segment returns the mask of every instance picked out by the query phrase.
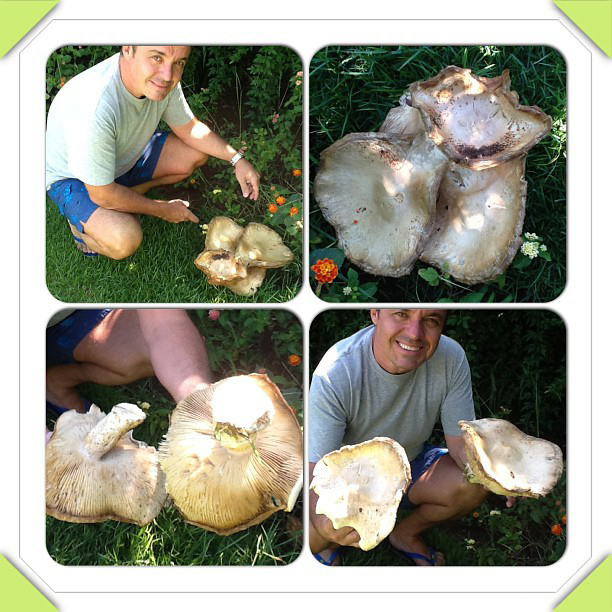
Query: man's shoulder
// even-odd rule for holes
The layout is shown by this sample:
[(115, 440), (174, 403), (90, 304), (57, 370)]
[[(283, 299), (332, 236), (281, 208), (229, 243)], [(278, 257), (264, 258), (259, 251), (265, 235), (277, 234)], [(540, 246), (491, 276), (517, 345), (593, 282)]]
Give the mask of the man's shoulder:
[(467, 361), (465, 352), (462, 346), (455, 340), (447, 336), (441, 335), (438, 347), (431, 359), (431, 366), (436, 366), (451, 367), (458, 366)]
[(327, 351), (315, 370), (314, 375), (327, 376), (333, 370), (339, 368), (347, 367), (347, 364), (357, 356), (363, 355), (363, 351), (368, 349), (371, 345), (371, 338), (374, 326), (369, 326), (362, 329), (350, 336), (339, 341), (335, 344)]

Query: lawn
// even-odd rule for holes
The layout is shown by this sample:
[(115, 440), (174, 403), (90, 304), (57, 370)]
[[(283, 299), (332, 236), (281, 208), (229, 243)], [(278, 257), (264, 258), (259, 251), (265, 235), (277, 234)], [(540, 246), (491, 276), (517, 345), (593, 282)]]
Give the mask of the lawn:
[[(318, 286), (322, 299), (331, 302), (546, 302), (555, 299), (563, 290), (566, 280), (566, 67), (562, 55), (550, 47), (538, 46), (407, 47), (326, 47), (316, 53), (310, 64), (310, 185), (317, 173), (321, 152), (349, 133), (377, 131), (391, 108), (398, 106), (398, 100), (410, 83), (431, 78), (448, 65), (470, 68), (477, 76), (494, 77), (509, 69), (513, 89), (518, 93), (520, 104), (537, 105), (552, 118), (552, 128), (548, 135), (530, 151), (527, 157), (526, 179), (528, 183), (526, 213), (523, 231), (536, 234), (547, 248), (546, 255), (531, 259), (519, 252), (506, 272), (495, 280), (471, 286), (463, 285), (419, 260), (409, 275), (397, 279), (367, 274), (348, 261), (338, 246), (334, 228), (327, 223), (313, 197), (310, 202), (310, 265), (326, 258), (332, 259), (339, 269), (335, 281)], [(315, 290), (318, 285), (311, 270), (311, 283)]]
[[(75, 524), (47, 517), (46, 539), (48, 552), (54, 560), (63, 565), (285, 565), (295, 560), (303, 548), (302, 501), (301, 495), (291, 513), (278, 512), (260, 524), (230, 536), (220, 536), (186, 523), (174, 506), (164, 508), (154, 521), (144, 527), (111, 521), (95, 524)], [(302, 353), (302, 328), (298, 320), (290, 313), (283, 311), (259, 310), (230, 310), (210, 311), (192, 311), (192, 318), (206, 338), (208, 354), (215, 380), (238, 374), (246, 374), (263, 370), (279, 388), (286, 400), (295, 410), (301, 424), (303, 416), (302, 397), (302, 366), (300, 362)], [(174, 407), (172, 400), (156, 379), (146, 379), (126, 386), (112, 387), (85, 384), (80, 392), (107, 412), (116, 404), (122, 402), (150, 405), (146, 410), (148, 418), (133, 431), (134, 438), (157, 447), (168, 427), (168, 418)], [(52, 429), (54, 420), (48, 417), (47, 426)]]
[[(155, 198), (188, 200), (200, 223), (170, 224), (153, 217), (140, 217), (145, 237), (140, 248), (133, 256), (117, 262), (103, 257), (85, 257), (75, 249), (65, 220), (60, 217), (54, 204), (46, 197), (47, 241), (46, 279), (49, 290), (58, 300), (75, 303), (229, 303), (252, 302), (280, 303), (292, 299), (301, 288), (303, 215), (302, 190), (302, 67), (300, 58), (287, 47), (194, 47), (183, 75), (182, 86), (192, 111), (238, 150), (246, 146), (245, 155), (261, 174), (260, 198), (255, 202), (243, 198), (229, 164), (214, 159), (176, 186), (154, 189), (147, 196)], [(194, 267), (194, 259), (204, 248), (206, 225), (212, 218), (220, 215), (229, 216), (243, 226), (250, 222), (264, 223), (277, 231), (294, 254), (294, 261), (285, 268), (268, 271), (262, 286), (252, 298), (239, 297), (227, 289), (208, 285), (204, 274)], [(52, 53), (47, 64), (47, 105), (68, 79), (119, 50), (115, 47), (81, 47), (69, 46)]]

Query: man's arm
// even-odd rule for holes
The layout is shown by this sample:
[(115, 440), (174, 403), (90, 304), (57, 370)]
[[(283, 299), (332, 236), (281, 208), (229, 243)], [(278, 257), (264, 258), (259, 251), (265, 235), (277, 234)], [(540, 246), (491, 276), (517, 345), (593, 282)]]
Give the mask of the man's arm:
[(188, 209), (189, 203), (178, 199), (166, 201), (149, 199), (129, 188), (114, 182), (103, 186), (85, 185), (92, 201), (100, 207), (123, 212), (143, 214), (158, 217), (166, 221), (176, 223), (184, 221), (198, 222), (198, 218)]
[[(209, 155), (229, 162), (237, 152), (232, 146), (227, 143), (204, 123), (195, 118), (181, 126), (170, 125), (171, 130), (180, 140), (193, 149)], [(259, 191), (259, 175), (248, 161), (243, 158), (237, 162), (233, 170), (242, 190), (243, 196), (252, 200), (257, 200)]]

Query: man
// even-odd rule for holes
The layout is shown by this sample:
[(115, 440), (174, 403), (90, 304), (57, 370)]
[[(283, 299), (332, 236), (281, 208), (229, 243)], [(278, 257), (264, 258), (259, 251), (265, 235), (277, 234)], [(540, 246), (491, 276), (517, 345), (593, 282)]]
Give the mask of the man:
[(212, 379), (203, 338), (185, 310), (171, 309), (63, 310), (51, 320), (47, 332), (47, 359), (46, 382), (47, 407), (57, 414), (70, 409), (85, 413), (92, 404), (78, 393), (78, 385), (88, 382), (109, 386), (124, 385), (149, 376), (156, 376), (177, 403), (187, 396), (211, 383)]
[[(339, 342), (328, 351), (314, 372), (309, 397), (309, 445), (310, 479), (315, 464), (323, 455), (344, 445), (362, 442), (377, 436), (393, 438), (404, 447), (411, 465), (412, 482), (399, 507), (415, 508), (410, 514), (396, 525), (389, 537), (390, 544), (399, 554), (417, 565), (443, 565), (443, 555), (427, 547), (421, 536), (425, 530), (439, 523), (462, 515), (479, 506), (487, 494), (482, 486), (469, 483), (463, 474), (466, 457), (457, 421), (474, 419), (470, 372), (464, 350), (455, 342), (442, 334), (447, 311), (434, 309), (377, 309), (370, 312), (373, 325)], [(317, 559), (326, 565), (336, 563), (341, 546), (356, 546), (360, 536), (351, 528), (334, 529), (328, 518), (315, 512), (318, 496), (310, 490), (310, 546)], [(439, 417), (442, 422), (447, 449), (425, 445)]]
[[(245, 198), (258, 199), (259, 176), (249, 162), (238, 152), (193, 115), (182, 92), (180, 80), (191, 50), (189, 46), (155, 46), (123, 46), (121, 52), (74, 77), (59, 91), (50, 108), (47, 121), (46, 169), (48, 194), (68, 221), (77, 247), (86, 255), (102, 254), (114, 259), (122, 259), (134, 253), (142, 241), (142, 231), (135, 214), (152, 215), (173, 223), (188, 221), (197, 223), (198, 219), (189, 209), (189, 203), (182, 200), (153, 200), (143, 196), (150, 188), (182, 181), (212, 156), (231, 163)], [(156, 131), (161, 119), (168, 123), (171, 132)]]

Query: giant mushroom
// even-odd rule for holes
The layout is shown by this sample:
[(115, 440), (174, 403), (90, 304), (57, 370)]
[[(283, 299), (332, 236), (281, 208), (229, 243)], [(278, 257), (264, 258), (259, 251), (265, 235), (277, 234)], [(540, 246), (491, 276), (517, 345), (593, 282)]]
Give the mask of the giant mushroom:
[(303, 482), (302, 433), (294, 413), (276, 386), (265, 374), (252, 374), (226, 378), (181, 400), (172, 414), (169, 430), (160, 445), (161, 465), (165, 473), (168, 493), (187, 522), (220, 535), (228, 535), (260, 523), (276, 511), (292, 511)]
[(378, 545), (392, 530), (395, 524), (398, 506), (411, 481), (410, 465), (403, 447), (388, 437), (377, 437), (359, 444), (346, 446), (325, 455), (316, 463), (310, 488), (318, 495), (315, 512), (329, 517), (335, 529), (350, 527), (356, 530), (360, 536), (359, 547), (367, 551)]
[(72, 410), (64, 413), (57, 420), (53, 434), (46, 447), (46, 513), (55, 518), (69, 522), (90, 523), (112, 520), (136, 524), (142, 526), (152, 521), (160, 511), (167, 497), (164, 484), (164, 476), (159, 465), (156, 449), (133, 439), (131, 430), (145, 420), (145, 413), (133, 404), (123, 403), (115, 406), (105, 415), (96, 405), (92, 405), (89, 411), (83, 414)]
[(552, 442), (525, 434), (513, 424), (501, 419), (487, 418), (471, 421), (459, 421), (468, 461), (466, 468), (466, 476), (470, 482), (481, 484), (489, 490), (500, 495), (537, 498), (547, 495), (553, 488), (561, 476), (563, 469), (563, 459), (561, 449)]

